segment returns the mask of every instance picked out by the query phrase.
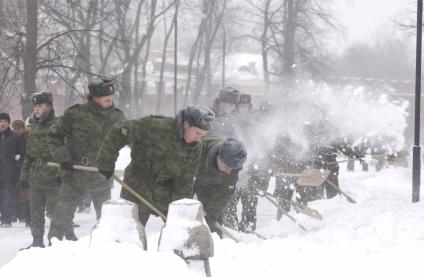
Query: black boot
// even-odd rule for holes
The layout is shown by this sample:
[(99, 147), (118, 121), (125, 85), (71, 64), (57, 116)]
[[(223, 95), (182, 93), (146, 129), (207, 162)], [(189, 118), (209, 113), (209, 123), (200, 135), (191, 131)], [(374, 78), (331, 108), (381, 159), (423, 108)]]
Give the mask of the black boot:
[(78, 241), (78, 237), (75, 234), (73, 228), (72, 230), (66, 233), (65, 235), (65, 239), (69, 241)]
[(45, 248), (44, 241), (43, 242), (43, 237), (34, 237), (33, 239), (33, 243), (30, 245), (24, 248), (19, 249), (20, 251), (23, 250), (29, 249), (33, 247)]
[(32, 247), (36, 247), (45, 248), (44, 241), (43, 242), (43, 237), (39, 237), (41, 238), (34, 238), (33, 241)]

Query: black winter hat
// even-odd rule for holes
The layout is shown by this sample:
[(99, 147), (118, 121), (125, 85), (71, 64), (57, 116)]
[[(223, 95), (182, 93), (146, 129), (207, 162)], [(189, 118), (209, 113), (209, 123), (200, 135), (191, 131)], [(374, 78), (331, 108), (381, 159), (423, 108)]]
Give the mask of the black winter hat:
[(238, 90), (231, 87), (226, 87), (222, 89), (221, 89), (216, 100), (220, 102), (228, 103), (233, 104), (237, 104), (239, 100), (239, 96), (240, 92)]
[(212, 126), (212, 124), (215, 118), (215, 113), (210, 109), (204, 106), (187, 106), (182, 112), (182, 119), (189, 124), (200, 129), (208, 131)]
[(53, 102), (53, 97), (51, 92), (45, 91), (40, 91), (42, 92), (37, 92), (32, 94), (31, 96), (32, 98), (32, 102), (34, 105), (43, 103), (52, 104)]
[(235, 139), (231, 138), (225, 138), (220, 145), (218, 151), (218, 155), (224, 163), (228, 166), (233, 169), (242, 169), (243, 165), (247, 158), (247, 153), (244, 145), (239, 141)]
[(88, 96), (91, 97), (100, 97), (104, 96), (113, 95), (115, 92), (114, 86), (114, 82), (110, 79), (95, 79), (88, 84), (89, 93)]
[(0, 120), (4, 120), (8, 121), (9, 125), (11, 121), (10, 116), (8, 113), (0, 113)]

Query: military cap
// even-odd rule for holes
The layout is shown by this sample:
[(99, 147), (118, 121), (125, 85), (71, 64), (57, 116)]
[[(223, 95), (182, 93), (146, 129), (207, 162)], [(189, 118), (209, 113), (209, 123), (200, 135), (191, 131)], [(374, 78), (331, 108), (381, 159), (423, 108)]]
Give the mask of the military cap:
[(224, 163), (228, 166), (233, 169), (242, 169), (243, 165), (247, 158), (247, 153), (244, 145), (239, 141), (235, 139), (231, 138), (227, 138), (222, 141), (219, 147), (218, 151), (218, 155)]
[(9, 125), (11, 120), (10, 117), (10, 115), (8, 113), (2, 112), (4, 113), (0, 113), (0, 120), (4, 120), (8, 121)]
[(114, 84), (112, 80), (110, 79), (95, 79), (88, 84), (89, 93), (88, 96), (91, 97), (100, 97), (105, 96), (112, 95), (115, 93)]
[(233, 104), (237, 104), (239, 100), (239, 96), (240, 92), (238, 90), (231, 87), (226, 87), (222, 89), (219, 92), (217, 99), (217, 101), (227, 103)]
[(187, 106), (182, 112), (182, 119), (189, 124), (200, 129), (208, 131), (212, 126), (212, 124), (215, 118), (215, 113), (211, 110), (208, 108), (204, 106)]
[(31, 96), (32, 98), (32, 102), (34, 105), (43, 103), (52, 104), (53, 102), (53, 96), (51, 92), (47, 91), (40, 91), (42, 92), (37, 92), (32, 94)]

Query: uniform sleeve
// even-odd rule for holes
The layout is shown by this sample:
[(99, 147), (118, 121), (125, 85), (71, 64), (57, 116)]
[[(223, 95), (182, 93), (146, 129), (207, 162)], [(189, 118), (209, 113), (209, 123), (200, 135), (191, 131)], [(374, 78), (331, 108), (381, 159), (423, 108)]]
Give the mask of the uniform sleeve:
[(56, 122), (48, 129), (50, 152), (54, 160), (58, 162), (70, 161), (71, 157), (65, 142), (66, 137), (71, 133), (72, 129), (71, 119), (70, 112), (66, 111), (62, 117), (58, 118)]
[(351, 158), (356, 158), (356, 159), (364, 157), (364, 153), (363, 153), (358, 149), (354, 147), (353, 147), (347, 143), (342, 141), (343, 142), (338, 143), (337, 145), (337, 149), (345, 155)]
[(123, 120), (113, 125), (107, 134), (103, 141), (98, 153), (96, 163), (99, 170), (114, 171), (115, 167), (115, 163), (118, 157), (120, 149), (126, 145), (131, 144), (132, 138), (136, 131), (135, 125), (136, 125), (135, 121), (129, 120)]
[(234, 173), (227, 177), (221, 180), (223, 181), (218, 184), (210, 184), (204, 187), (200, 191), (197, 196), (202, 203), (204, 210), (211, 219), (216, 220), (221, 223), (224, 209), (227, 205), (234, 193), (236, 184), (238, 179), (238, 173)]
[[(29, 179), (30, 171), (33, 161), (33, 159), (29, 156), (28, 152), (26, 152), (21, 170), (20, 175), (20, 180), (27, 180)], [(29, 148), (30, 138), (27, 139), (26, 147)]]

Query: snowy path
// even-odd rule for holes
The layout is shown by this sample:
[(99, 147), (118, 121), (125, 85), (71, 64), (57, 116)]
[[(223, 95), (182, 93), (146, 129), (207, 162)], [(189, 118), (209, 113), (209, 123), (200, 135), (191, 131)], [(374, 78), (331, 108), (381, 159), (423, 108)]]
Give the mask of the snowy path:
[[(220, 240), (215, 236), (215, 256), (210, 260), (213, 276), (330, 276), (424, 276), (424, 266), (420, 262), (424, 248), (424, 202), (411, 204), (411, 183), (410, 170), (391, 168), (375, 174), (373, 170), (367, 173), (359, 171), (347, 172), (342, 169), (340, 181), (343, 190), (357, 200), (358, 204), (350, 204), (340, 196), (334, 199), (311, 202), (311, 207), (317, 209), (325, 217), (322, 222), (296, 214), (292, 214), (309, 230), (305, 233), (285, 217), (280, 221), (275, 221), (275, 209), (262, 198), (259, 203), (258, 233), (270, 239), (263, 241), (252, 235), (242, 235), (242, 243), (237, 244), (228, 239)], [(37, 275), (42, 272), (44, 276), (54, 276), (55, 266), (46, 269), (47, 265), (37, 265), (41, 269), (34, 268), (26, 269), (26, 264), (35, 263), (34, 257), (40, 256), (46, 258), (55, 257), (58, 267), (68, 266), (69, 271), (65, 276), (72, 276), (85, 271), (74, 265), (79, 265), (83, 256), (89, 273), (93, 264), (101, 263), (104, 276), (111, 276), (120, 268), (125, 268), (125, 272), (140, 270), (140, 266), (145, 261), (146, 270), (155, 270), (155, 276), (168, 276), (172, 273), (184, 272), (183, 266), (169, 254), (165, 255), (156, 253), (156, 249), (161, 223), (159, 219), (150, 220), (147, 227), (149, 251), (147, 255), (138, 249), (113, 247), (109, 255), (105, 251), (94, 257), (87, 252), (88, 235), (95, 218), (92, 214), (78, 214), (75, 221), (83, 225), (75, 231), (82, 239), (76, 243), (64, 242), (45, 250), (38, 249), (22, 252), (12, 262), (0, 269), (0, 276), (23, 276), (26, 272)], [(7, 263), (17, 254), (17, 249), (30, 243), (29, 230), (20, 226), (0, 230), (0, 265)], [(164, 258), (170, 267), (163, 267)], [(109, 264), (104, 260), (114, 260)], [(135, 265), (130, 262), (137, 261)]]

